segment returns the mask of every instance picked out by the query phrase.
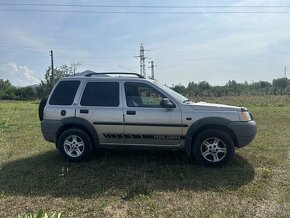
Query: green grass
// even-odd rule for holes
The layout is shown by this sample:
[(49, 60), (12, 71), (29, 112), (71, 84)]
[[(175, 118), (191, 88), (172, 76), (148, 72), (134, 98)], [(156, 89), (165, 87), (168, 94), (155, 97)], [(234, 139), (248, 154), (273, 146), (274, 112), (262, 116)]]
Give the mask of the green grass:
[(35, 213), (41, 209), (49, 214), (61, 213), (63, 217), (208, 217), (288, 217), (290, 212), (290, 97), (230, 97), (201, 100), (214, 102), (239, 105), (243, 104), (253, 113), (258, 125), (258, 133), (253, 143), (243, 149), (237, 150), (234, 159), (228, 166), (218, 169), (200, 167), (191, 159), (181, 152), (163, 151), (143, 151), (103, 150), (96, 153), (90, 162), (74, 164), (63, 161), (56, 152), (53, 144), (44, 141), (41, 134), (37, 113), (38, 102), (0, 102), (0, 217), (17, 217), (18, 214)]
[(44, 210), (40, 209), (37, 213), (25, 213), (21, 215), (18, 215), (18, 218), (61, 218), (61, 213), (58, 213), (48, 214), (42, 211)]

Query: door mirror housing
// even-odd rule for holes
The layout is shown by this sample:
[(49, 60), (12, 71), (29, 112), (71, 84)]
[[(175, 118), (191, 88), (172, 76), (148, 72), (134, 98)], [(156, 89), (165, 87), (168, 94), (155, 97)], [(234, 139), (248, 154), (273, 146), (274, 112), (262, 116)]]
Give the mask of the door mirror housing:
[(160, 103), (161, 106), (165, 108), (175, 108), (176, 106), (168, 99), (170, 98), (163, 98), (161, 102)]

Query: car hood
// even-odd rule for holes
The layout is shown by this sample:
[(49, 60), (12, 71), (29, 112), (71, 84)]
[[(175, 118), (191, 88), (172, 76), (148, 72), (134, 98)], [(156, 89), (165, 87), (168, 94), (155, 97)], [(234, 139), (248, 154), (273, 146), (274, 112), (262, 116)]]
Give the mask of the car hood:
[(240, 107), (232, 106), (228, 105), (218, 104), (202, 102), (193, 103), (195, 102), (193, 102), (189, 105), (191, 105), (193, 109), (198, 110), (207, 110), (224, 111), (241, 111), (242, 108)]

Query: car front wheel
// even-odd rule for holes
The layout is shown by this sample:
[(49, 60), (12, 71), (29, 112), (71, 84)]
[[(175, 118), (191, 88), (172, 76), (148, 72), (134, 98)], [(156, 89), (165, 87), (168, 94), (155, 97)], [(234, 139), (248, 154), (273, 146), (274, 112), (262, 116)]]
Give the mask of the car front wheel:
[(90, 138), (88, 134), (84, 131), (80, 129), (72, 128), (74, 129), (69, 129), (64, 131), (60, 136), (58, 142), (57, 147), (61, 155), (66, 159), (72, 162), (78, 162), (85, 161), (90, 159), (92, 155), (92, 143)]
[(219, 167), (228, 163), (232, 158), (234, 154), (235, 149), (234, 147), (234, 143), (230, 136), (226, 133), (222, 131), (218, 130), (207, 130), (200, 133), (196, 138), (193, 143), (193, 155), (199, 164), (214, 167)]

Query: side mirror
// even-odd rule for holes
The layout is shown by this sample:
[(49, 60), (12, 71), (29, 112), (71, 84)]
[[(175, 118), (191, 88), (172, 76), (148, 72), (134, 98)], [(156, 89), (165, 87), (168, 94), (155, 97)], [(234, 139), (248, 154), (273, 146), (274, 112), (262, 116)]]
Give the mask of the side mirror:
[(167, 98), (163, 98), (161, 102), (160, 103), (161, 106), (165, 108), (175, 108), (176, 106)]

